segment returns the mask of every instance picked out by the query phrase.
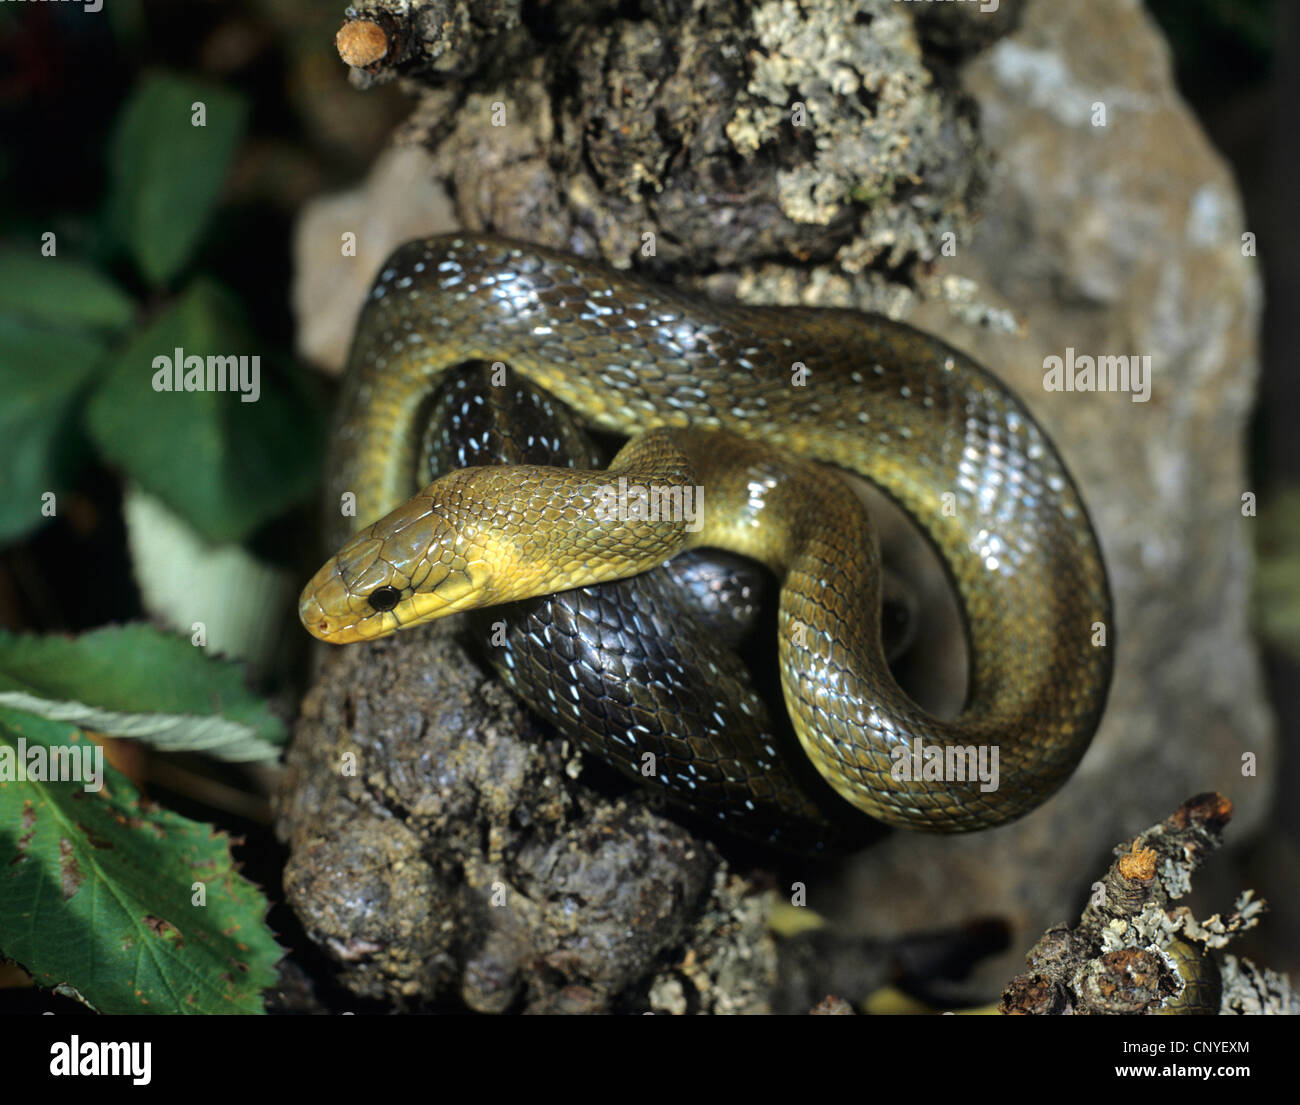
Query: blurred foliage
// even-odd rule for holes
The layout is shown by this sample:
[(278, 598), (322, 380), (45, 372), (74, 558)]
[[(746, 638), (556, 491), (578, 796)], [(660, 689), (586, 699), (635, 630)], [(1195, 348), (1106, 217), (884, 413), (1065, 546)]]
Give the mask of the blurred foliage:
[(264, 701), (244, 687), (243, 674), (234, 663), (210, 659), (189, 641), (141, 624), (100, 629), (77, 637), (21, 635), (0, 630), (0, 706), (21, 709), (52, 720), (73, 722), (105, 735), (135, 738), (170, 751), (202, 751), (226, 760), (274, 759), (287, 737), (285, 724), (271, 713)]
[[(319, 467), (323, 420), (310, 388), (285, 354), (278, 355), (253, 333), (238, 299), (209, 276), (195, 275), (177, 297), (135, 307), (108, 275), (83, 258), (68, 259), (51, 232), (21, 252), (12, 243), (0, 258), (0, 338), (0, 383), (14, 404), (12, 433), (0, 438), (0, 470), (9, 474), (0, 490), (0, 538), (18, 536), (50, 516), (43, 495), (61, 491), (81, 450), (67, 438), (88, 392), (89, 435), (101, 454), (158, 496), (209, 540), (241, 540), (291, 506), (309, 499)], [(109, 193), (97, 239), (125, 252), (140, 280), (158, 289), (180, 277), (195, 257), (239, 141), (247, 108), (240, 96), (185, 78), (157, 72), (143, 77), (122, 110), (110, 143)], [(247, 403), (234, 390), (182, 392), (155, 389), (155, 357), (172, 357), (178, 349), (197, 356), (258, 356), (261, 395)], [(122, 333), (134, 316), (149, 321), (124, 338)]]
[[(140, 609), (124, 565), (127, 528), (141, 523), (117, 513), (125, 484), (155, 496), (173, 515), (168, 548), (181, 530), (194, 551), (266, 575), (260, 556), (274, 549), (291, 561), (295, 546), (267, 535), (297, 530), (319, 473), (324, 421), (318, 386), (290, 355), (288, 204), (248, 194), (258, 150), (256, 90), (284, 91), (272, 68), (248, 80), (259, 59), (275, 62), (274, 39), (249, 5), (122, 0), (96, 19), (74, 5), (0, 5), (0, 390), (0, 617), (13, 621), (13, 594), (35, 586), (32, 609), (42, 613), (39, 568), (58, 591), (109, 592), (108, 609)], [(14, 771), (25, 751), (91, 749), (92, 733), (223, 760), (275, 760), (287, 730), (238, 664), (210, 657), (202, 630), (187, 639), (142, 624), (106, 627), (79, 636), (0, 633), (0, 948), (38, 981), (106, 1012), (259, 1012), (280, 952), (266, 923), (268, 897), (236, 871), (229, 840), (210, 825), (161, 810), (110, 767), (102, 791)], [(259, 358), (258, 395), (243, 403), (239, 389), (160, 391), (158, 369), (180, 349), (185, 357)], [(123, 550), (112, 558), (77, 558), (74, 539), (88, 526)], [(153, 532), (131, 532), (131, 558), (156, 565)], [(48, 562), (32, 553), (49, 528), (61, 535)], [(193, 43), (211, 56), (198, 64), (164, 42)], [(276, 140), (274, 163), (295, 165), (293, 140)], [(292, 604), (276, 599), (262, 619), (287, 623)], [(223, 612), (233, 597), (209, 592), (207, 601)], [(243, 575), (226, 571), (223, 584), (238, 592)], [(292, 133), (292, 119), (272, 123)]]
[(201, 275), (146, 328), (115, 353), (88, 405), (89, 432), (100, 450), (212, 542), (242, 539), (288, 507), (308, 499), (319, 470), (319, 432), (308, 420), (315, 417), (308, 392), (293, 372), (262, 371), (257, 401), (246, 403), (232, 392), (171, 391), (173, 371), (163, 366), (168, 390), (154, 390), (154, 358), (211, 353), (248, 354), (257, 347), (240, 304), (221, 286)]
[[(20, 536), (42, 522), (42, 508), (57, 509), (57, 501), (45, 497), (63, 490), (86, 452), (83, 437), (76, 432), (78, 410), (83, 395), (105, 359), (108, 343), (100, 334), (78, 328), (74, 322), (60, 330), (14, 314), (0, 313), (0, 392), (6, 397), (0, 408), (0, 541)], [(0, 283), (10, 278), (11, 271), (0, 267)]]
[(1257, 626), (1265, 642), (1285, 652), (1296, 662), (1300, 662), (1300, 487), (1291, 486), (1280, 489), (1262, 501), (1259, 516), (1260, 536), (1256, 552), (1258, 560), (1255, 594)]
[(214, 545), (156, 497), (132, 482), (126, 486), (121, 506), (132, 568), (144, 608), (155, 623), (191, 636), (199, 626), (207, 638), (204, 646), (218, 655), (238, 657), (246, 662), (253, 679), (284, 670), (284, 656), (294, 654), (294, 639), (300, 640), (301, 628), (292, 614), (302, 582), (302, 571), (267, 561), (244, 543), (228, 542)]
[(191, 257), (216, 202), (228, 166), (242, 136), (248, 107), (243, 96), (202, 82), (163, 73), (151, 76), (140, 83), (120, 113), (110, 145), (110, 174), (107, 224), (115, 241), (127, 247), (146, 281), (159, 286), (171, 280)]
[(121, 333), (134, 319), (135, 305), (131, 298), (91, 264), (70, 260), (54, 265), (32, 253), (10, 250), (0, 255), (0, 270), (7, 278), (0, 286), (0, 317), (26, 320), (29, 324), (105, 331), (109, 335)]

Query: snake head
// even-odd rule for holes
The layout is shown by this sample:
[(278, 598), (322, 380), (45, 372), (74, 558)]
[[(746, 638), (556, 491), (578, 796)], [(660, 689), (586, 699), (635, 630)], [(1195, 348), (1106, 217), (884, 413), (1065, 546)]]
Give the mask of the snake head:
[(301, 593), (298, 613), (305, 628), (319, 640), (340, 644), (368, 640), (492, 601), (492, 566), (474, 539), (475, 526), (457, 525), (453, 511), (432, 486), (360, 532), (320, 568)]

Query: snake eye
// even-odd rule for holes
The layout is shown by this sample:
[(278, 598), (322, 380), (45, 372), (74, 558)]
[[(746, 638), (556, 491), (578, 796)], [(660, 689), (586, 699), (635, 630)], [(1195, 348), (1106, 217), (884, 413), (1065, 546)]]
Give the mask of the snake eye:
[(373, 609), (380, 612), (386, 612), (392, 610), (398, 604), (400, 597), (398, 590), (391, 586), (382, 586), (373, 591), (368, 597), (368, 601)]

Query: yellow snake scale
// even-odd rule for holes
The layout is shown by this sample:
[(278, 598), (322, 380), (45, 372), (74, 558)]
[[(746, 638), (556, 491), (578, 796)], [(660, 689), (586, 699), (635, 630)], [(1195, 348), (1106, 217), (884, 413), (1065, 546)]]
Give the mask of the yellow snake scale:
[[(370, 639), (440, 616), (635, 575), (690, 547), (720, 547), (765, 563), (781, 580), (778, 645), (784, 700), (799, 741), (815, 768), (852, 806), (890, 825), (936, 831), (974, 830), (1004, 823), (1043, 803), (1072, 773), (1099, 723), (1111, 677), (1111, 605), (1102, 556), (1079, 492), (1047, 436), (1010, 391), (972, 360), (934, 337), (887, 318), (836, 309), (759, 307), (713, 302), (541, 247), (489, 237), (455, 235), (410, 242), (392, 254), (370, 292), (354, 335), (328, 474), (329, 503), (355, 493), (357, 531), (304, 589), (299, 616), (315, 637), (337, 643)], [(631, 438), (606, 471), (537, 466), (482, 467), (453, 472), (415, 493), (423, 413), (450, 369), (471, 361), (502, 362), (581, 414), (594, 427)], [(829, 465), (857, 473), (880, 487), (913, 517), (945, 562), (964, 611), (970, 655), (968, 701), (954, 720), (931, 717), (901, 691), (889, 671), (880, 640), (881, 569), (869, 517), (848, 483)], [(630, 487), (702, 487), (701, 526), (691, 533), (683, 520), (597, 509), (622, 476)], [(968, 769), (979, 749), (998, 751), (998, 786), (988, 790)], [(344, 518), (335, 536), (344, 541), (352, 520)]]

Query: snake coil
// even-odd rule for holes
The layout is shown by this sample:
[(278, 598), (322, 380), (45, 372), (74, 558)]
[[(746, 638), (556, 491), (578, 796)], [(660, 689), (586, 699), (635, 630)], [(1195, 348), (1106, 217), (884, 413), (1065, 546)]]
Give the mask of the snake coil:
[[(407, 243), (387, 261), (362, 311), (346, 374), (329, 476), (331, 502), (352, 491), (364, 529), (334, 531), (341, 547), (304, 589), (299, 616), (312, 634), (337, 643), (369, 639), (438, 617), (636, 576), (686, 548), (719, 547), (761, 561), (781, 579), (779, 642), (784, 697), (799, 743), (825, 781), (858, 809), (895, 826), (943, 831), (975, 830), (1006, 822), (1039, 804), (1069, 778), (1097, 728), (1111, 679), (1110, 598), (1102, 557), (1081, 498), (1056, 450), (1020, 402), (989, 373), (940, 340), (887, 318), (833, 309), (758, 307), (712, 303), (537, 246), (463, 234)], [(607, 470), (527, 464), (456, 470), (418, 491), (417, 476), (429, 399), (458, 364), (501, 361), (601, 429), (631, 437)], [(893, 682), (880, 639), (881, 566), (864, 507), (827, 465), (871, 479), (912, 516), (943, 558), (963, 608), (970, 649), (968, 701), (957, 719), (940, 720), (919, 709)], [(769, 806), (774, 754), (741, 739), (739, 760), (718, 770), (711, 792)], [(679, 505), (692, 489), (704, 495), (697, 518), (595, 510), (614, 486), (651, 488)], [(607, 718), (580, 708), (590, 660), (574, 646), (575, 727), (595, 746), (618, 744)], [(636, 685), (663, 724), (671, 669)], [(695, 752), (685, 740), (677, 748), (683, 789), (690, 790)]]

